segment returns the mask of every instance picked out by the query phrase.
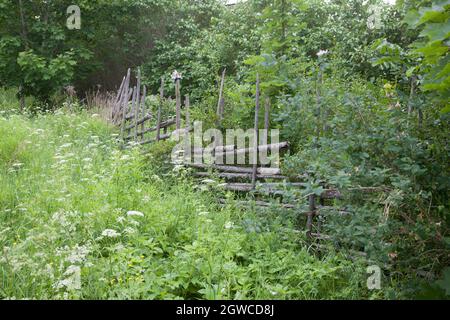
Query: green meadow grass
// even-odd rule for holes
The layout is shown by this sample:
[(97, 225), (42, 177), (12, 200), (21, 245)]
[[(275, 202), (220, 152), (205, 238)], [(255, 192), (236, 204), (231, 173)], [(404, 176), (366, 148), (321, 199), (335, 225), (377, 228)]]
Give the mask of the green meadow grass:
[(366, 264), (346, 260), (332, 251), (324, 256), (312, 255), (302, 233), (293, 231), (294, 218), (282, 213), (262, 215), (250, 210), (238, 210), (231, 199), (229, 206), (217, 206), (216, 191), (198, 189), (184, 170), (163, 170), (160, 161), (143, 156), (138, 149), (122, 150), (117, 142), (117, 131), (93, 115), (83, 112), (73, 113), (59, 112), (31, 117), (15, 115), (0, 115), (0, 247), (2, 251), (0, 262), (0, 299), (329, 299), (381, 298), (383, 293), (370, 293), (366, 288)]

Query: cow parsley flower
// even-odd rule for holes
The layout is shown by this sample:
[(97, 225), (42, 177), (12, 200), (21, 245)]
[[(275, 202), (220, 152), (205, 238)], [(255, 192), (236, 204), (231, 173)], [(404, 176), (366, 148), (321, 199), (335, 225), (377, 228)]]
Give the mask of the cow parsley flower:
[(232, 229), (234, 227), (234, 223), (230, 221), (231, 222), (227, 222), (224, 227), (226, 228), (224, 229)]
[(135, 216), (140, 217), (144, 217), (144, 214), (142, 212), (136, 211), (128, 211), (127, 214), (127, 216), (131, 217)]
[(64, 276), (68, 278), (66, 278), (57, 282), (54, 286), (54, 288), (59, 289), (64, 289), (64, 288), (68, 291), (80, 290), (81, 288), (81, 268), (78, 266), (72, 265), (67, 268), (67, 269), (64, 274)]
[(107, 229), (103, 231), (102, 234), (103, 237), (116, 238), (120, 236), (120, 235), (121, 234), (116, 231), (112, 229)]

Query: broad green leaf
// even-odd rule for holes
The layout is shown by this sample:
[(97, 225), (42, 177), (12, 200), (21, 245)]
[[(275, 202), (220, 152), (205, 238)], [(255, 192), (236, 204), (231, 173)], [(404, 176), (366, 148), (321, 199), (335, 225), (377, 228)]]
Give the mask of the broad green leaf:
[(448, 22), (440, 23), (432, 23), (426, 26), (424, 30), (421, 32), (420, 36), (427, 37), (429, 38), (429, 41), (441, 41), (447, 39), (450, 35), (450, 22), (446, 21)]

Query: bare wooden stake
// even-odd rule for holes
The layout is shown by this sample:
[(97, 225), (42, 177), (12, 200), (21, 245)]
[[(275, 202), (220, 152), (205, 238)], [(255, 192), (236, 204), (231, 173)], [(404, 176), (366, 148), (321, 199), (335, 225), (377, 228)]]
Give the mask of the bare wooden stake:
[(122, 139), (124, 136), (124, 129), (126, 121), (127, 110), (129, 98), (130, 88), (129, 90), (130, 80), (131, 71), (132, 70), (128, 69), (126, 79), (124, 86), (124, 93), (122, 99), (121, 106), (122, 110), (122, 118), (121, 133)]
[(185, 138), (184, 136), (185, 142), (185, 146), (184, 161), (186, 162), (190, 162), (191, 158), (191, 149), (190, 132), (191, 128), (190, 123), (190, 102), (189, 95), (186, 95), (185, 100), (186, 117), (185, 132)]
[(139, 67), (138, 69), (137, 82), (136, 97), (135, 101), (136, 105), (134, 113), (134, 125), (135, 123), (134, 132), (134, 139), (137, 143), (138, 124), (138, 120), (140, 112), (141, 97), (140, 92), (141, 88), (141, 72)]
[[(136, 114), (136, 109), (135, 111), (136, 105), (136, 87), (133, 88), (132, 103), (131, 108), (133, 116), (134, 115)], [(127, 131), (128, 136), (131, 132), (132, 128), (136, 127), (133, 124)]]
[(190, 100), (189, 95), (186, 95), (185, 99), (186, 119), (186, 131), (189, 132), (190, 128)]
[(178, 77), (175, 81), (176, 100), (176, 129), (179, 130), (181, 129), (181, 101), (180, 84), (180, 80)]
[(122, 116), (121, 135), (123, 140), (125, 137), (125, 128), (127, 120), (127, 113), (128, 113), (130, 97), (132, 96), (134, 92), (133, 88), (130, 88), (128, 94), (124, 95), (127, 97), (125, 98), (124, 96), (124, 101), (122, 115)]
[(157, 122), (157, 128), (156, 141), (160, 141), (161, 133), (161, 118), (162, 108), (164, 97), (164, 78), (161, 78), (160, 97), (159, 105), (158, 109)]
[(223, 120), (224, 108), (224, 94), (223, 96), (224, 87), (226, 72), (226, 67), (223, 71), (221, 79), (221, 83), (220, 87), (218, 104), (217, 109), (217, 114), (219, 122), (220, 122)]
[[(146, 98), (147, 90), (145, 85), (143, 88), (143, 94), (141, 104), (142, 108), (141, 106), (142, 113), (141, 111), (142, 119), (145, 119), (146, 113)], [(146, 120), (142, 121), (141, 130), (142, 133), (140, 137), (142, 141), (144, 139), (145, 125)]]
[(260, 83), (259, 74), (257, 74), (256, 77), (256, 96), (255, 101), (256, 99), (255, 114), (254, 139), (254, 144), (253, 149), (254, 147), (253, 157), (252, 162), (253, 160), (253, 169), (252, 184), (252, 188), (255, 189), (256, 187), (257, 178), (258, 160), (258, 156), (259, 134), (259, 119), (260, 97)]

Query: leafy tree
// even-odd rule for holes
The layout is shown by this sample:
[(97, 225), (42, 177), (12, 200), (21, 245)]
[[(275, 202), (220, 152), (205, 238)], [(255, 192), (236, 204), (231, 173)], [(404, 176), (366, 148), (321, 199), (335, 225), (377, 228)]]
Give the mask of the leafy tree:
[(421, 82), (424, 91), (435, 92), (446, 105), (443, 111), (450, 112), (450, 104), (448, 104), (450, 83), (450, 58), (449, 54), (450, 38), (450, 1), (446, 0), (436, 0), (429, 6), (422, 7), (417, 10), (413, 8), (405, 18), (405, 22), (412, 28), (421, 30), (420, 37), (412, 46), (411, 53), (418, 55), (422, 58), (419, 62), (420, 73), (424, 76)]

